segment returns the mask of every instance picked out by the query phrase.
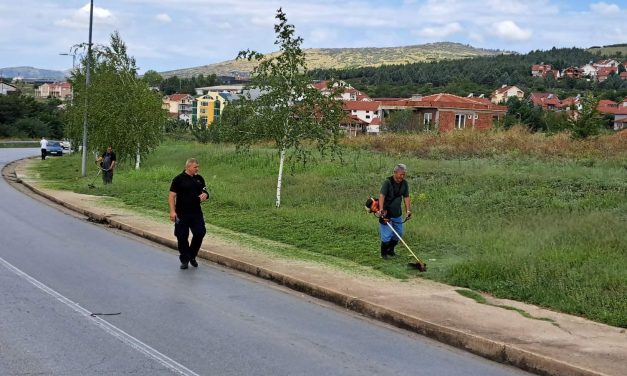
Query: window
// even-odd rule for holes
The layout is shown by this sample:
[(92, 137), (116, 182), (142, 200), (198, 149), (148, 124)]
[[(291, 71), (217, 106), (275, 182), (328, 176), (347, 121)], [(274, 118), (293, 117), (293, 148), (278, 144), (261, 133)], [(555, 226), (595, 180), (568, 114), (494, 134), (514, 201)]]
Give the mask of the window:
[(370, 119), (372, 117), (370, 115), (366, 115), (365, 117), (366, 119)]
[(466, 115), (464, 114), (456, 114), (455, 119), (455, 128), (458, 129), (464, 129), (465, 127)]
[(208, 106), (209, 104), (210, 103), (206, 101), (202, 101), (201, 104), (201, 106)]
[(425, 113), (424, 116), (424, 123), (425, 125), (429, 125), (431, 123), (432, 119), (432, 113)]

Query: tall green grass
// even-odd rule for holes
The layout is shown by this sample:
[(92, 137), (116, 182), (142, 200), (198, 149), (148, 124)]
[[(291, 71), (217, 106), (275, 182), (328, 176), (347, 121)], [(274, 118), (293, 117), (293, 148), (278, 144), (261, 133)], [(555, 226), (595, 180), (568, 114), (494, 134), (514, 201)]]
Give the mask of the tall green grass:
[[(207, 223), (231, 230), (281, 242), (308, 252), (348, 261), (400, 279), (416, 277), (418, 273), (406, 267), (408, 253), (399, 247), (402, 257), (385, 261), (378, 257), (378, 222), (362, 208), (366, 198), (377, 193), (382, 182), (397, 162), (408, 164), (408, 180), (412, 191), (414, 219), (406, 223), (405, 240), (420, 257), (427, 261), (429, 271), (421, 276), (455, 285), (487, 292), (499, 297), (525, 301), (621, 327), (627, 327), (627, 173), (623, 160), (595, 158), (589, 164), (577, 158), (554, 159), (504, 153), (488, 157), (460, 156), (456, 159), (424, 159), (411, 153), (373, 152), (361, 145), (344, 149), (343, 163), (323, 161), (305, 168), (297, 165), (286, 170), (281, 209), (274, 208), (278, 157), (272, 149), (257, 147), (245, 154), (237, 153), (233, 147), (166, 141), (137, 172), (125, 163), (115, 172), (113, 185), (87, 189), (90, 178), (79, 178), (80, 161), (77, 155), (38, 162), (37, 171), (53, 186), (85, 193), (113, 196), (127, 204), (167, 214), (167, 193), (171, 179), (182, 170), (186, 159), (193, 156), (200, 160), (200, 174), (204, 176), (212, 197), (204, 209)], [(290, 252), (288, 248), (276, 252)]]

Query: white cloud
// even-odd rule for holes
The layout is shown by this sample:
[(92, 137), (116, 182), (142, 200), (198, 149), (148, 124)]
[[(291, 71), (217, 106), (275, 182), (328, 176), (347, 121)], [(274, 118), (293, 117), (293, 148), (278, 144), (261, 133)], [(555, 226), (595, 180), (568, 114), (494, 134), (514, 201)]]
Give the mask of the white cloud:
[(604, 2), (600, 2), (598, 3), (594, 3), (590, 4), (590, 9), (595, 13), (603, 14), (606, 15), (611, 14), (615, 14), (620, 12), (620, 8), (615, 4), (609, 4)]
[[(70, 18), (66, 18), (53, 22), (57, 26), (71, 28), (83, 28), (89, 24), (90, 6), (91, 5), (87, 4), (73, 13)], [(112, 12), (107, 9), (93, 6), (93, 17), (94, 23), (109, 24), (114, 24), (116, 20)]]
[(309, 34), (309, 38), (306, 38), (308, 42), (319, 45), (323, 45), (326, 43), (334, 41), (337, 37), (337, 33), (333, 30), (325, 29), (313, 29)]
[(443, 38), (456, 33), (457, 33), (463, 30), (460, 24), (456, 22), (446, 24), (434, 27), (428, 27), (424, 28), (417, 32), (418, 35), (423, 37), (430, 38)]
[(531, 37), (532, 33), (531, 31), (522, 29), (514, 22), (510, 20), (506, 20), (497, 23), (493, 25), (494, 29), (496, 35), (501, 38), (506, 40), (517, 41), (523, 41), (527, 40)]
[(156, 15), (155, 18), (157, 21), (164, 23), (171, 23), (172, 21), (171, 17), (167, 14), (166, 13), (163, 13)]

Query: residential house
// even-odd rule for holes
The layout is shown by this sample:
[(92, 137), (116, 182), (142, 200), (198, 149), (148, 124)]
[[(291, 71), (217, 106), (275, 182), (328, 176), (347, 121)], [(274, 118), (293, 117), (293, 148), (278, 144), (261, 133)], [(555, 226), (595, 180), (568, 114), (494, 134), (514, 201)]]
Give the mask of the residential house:
[(612, 59), (608, 59), (604, 60), (598, 61), (593, 64), (597, 69), (600, 68), (617, 68), (620, 63), (619, 61)]
[(564, 69), (562, 73), (562, 78), (571, 78), (578, 79), (583, 78), (585, 74), (583, 69), (576, 67), (569, 67), (565, 69)]
[(425, 129), (432, 129), (444, 132), (459, 129), (470, 128), (480, 130), (487, 130), (491, 128), (494, 122), (504, 117), (507, 111), (507, 106), (494, 104), (485, 98), (466, 98), (444, 93), (425, 96), (416, 95), (409, 99), (386, 99), (381, 101), (380, 109), (384, 119), (391, 111), (411, 109), (416, 117), (425, 125)]
[(209, 93), (196, 97), (192, 104), (192, 125), (208, 126), (219, 119), (225, 107), (227, 102), (225, 98), (217, 92), (209, 92)]
[(184, 121), (191, 124), (192, 120), (192, 115), (193, 103), (196, 99), (194, 97), (188, 94), (182, 93), (177, 93), (169, 95), (163, 97), (163, 108), (168, 111), (169, 116), (172, 118)]
[(617, 74), (618, 72), (618, 68), (616, 67), (599, 67), (597, 71), (597, 78), (598, 82), (602, 82), (606, 80), (611, 74)]
[(561, 105), (560, 99), (557, 95), (550, 93), (532, 92), (529, 98), (533, 105), (540, 107), (544, 110), (555, 111), (560, 109)]
[(502, 87), (494, 91), (491, 95), (491, 102), (497, 104), (507, 101), (509, 97), (516, 97), (520, 99), (524, 99), (524, 92), (520, 89), (515, 86), (502, 85)]
[[(366, 94), (354, 88), (349, 84), (343, 81), (338, 81), (334, 83), (334, 88), (340, 87), (341, 89), (339, 95), (337, 99), (345, 101), (371, 101), (372, 99)], [(320, 81), (312, 84), (312, 87), (318, 90), (323, 94), (329, 96), (333, 90), (333, 88), (329, 88), (328, 86), (330, 82), (325, 80), (326, 81)]]
[(560, 77), (559, 71), (558, 70), (554, 70), (550, 64), (539, 63), (541, 64), (536, 64), (532, 65), (531, 72), (532, 76), (535, 77), (540, 77), (544, 78), (548, 76), (552, 76), (556, 79)]
[(71, 84), (68, 82), (59, 82), (57, 83), (45, 83), (41, 85), (37, 88), (35, 93), (37, 98), (57, 98), (63, 100), (71, 100), (73, 93)]
[(619, 76), (621, 79), (626, 80), (627, 80), (627, 72), (621, 72)]
[(580, 102), (580, 96), (578, 95), (575, 97), (569, 97), (563, 100), (561, 100), (560, 105), (560, 109), (564, 111), (579, 111), (583, 108)]
[(14, 86), (0, 81), (0, 95), (5, 95), (17, 93), (19, 92), (18, 88)]
[(583, 76), (586, 77), (593, 78), (591, 79), (596, 79), (597, 72), (597, 68), (591, 62), (587, 64), (586, 64), (579, 68), (583, 71)]
[(625, 98), (622, 103), (617, 103), (610, 100), (600, 100), (597, 109), (600, 113), (614, 116), (613, 125), (613, 129), (619, 131), (617, 130), (627, 129), (627, 98)]
[(343, 101), (343, 110), (355, 121), (362, 122), (359, 124), (365, 125), (365, 130), (367, 133), (376, 134), (380, 132), (381, 119), (380, 121), (381, 113), (380, 108), (381, 102), (375, 101), (360, 101), (357, 100), (353, 101)]

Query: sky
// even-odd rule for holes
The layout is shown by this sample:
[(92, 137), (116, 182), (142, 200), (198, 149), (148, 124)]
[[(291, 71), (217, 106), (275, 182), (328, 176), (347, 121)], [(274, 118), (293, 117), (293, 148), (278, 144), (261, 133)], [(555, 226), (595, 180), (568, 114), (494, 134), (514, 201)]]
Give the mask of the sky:
[[(282, 7), (297, 34), (304, 39), (302, 48), (395, 47), (445, 41), (462, 43), (481, 48), (496, 49), (526, 53), (532, 50), (545, 50), (554, 47), (587, 47), (627, 42), (627, 0), (588, 1), (576, 0), (303, 0), (296, 1), (259, 0), (94, 0), (93, 43), (108, 45), (111, 33), (118, 31), (142, 73), (148, 70), (164, 71), (199, 66), (234, 59), (239, 51), (249, 49), (264, 53), (275, 51), (274, 17), (278, 8)], [(89, 0), (0, 0), (0, 67), (31, 66), (42, 69), (65, 70), (72, 67), (73, 57), (59, 54), (69, 53), (73, 45), (87, 42), (89, 30)]]

